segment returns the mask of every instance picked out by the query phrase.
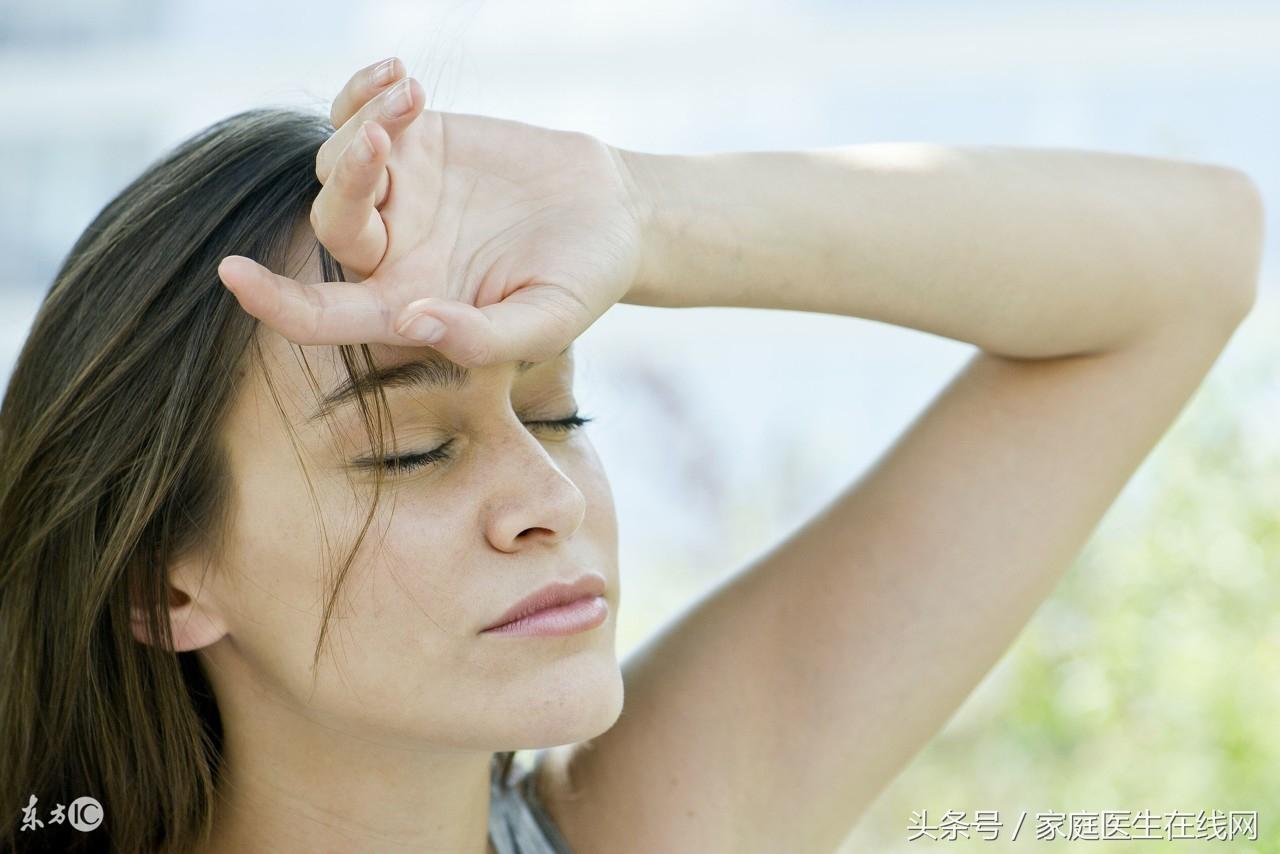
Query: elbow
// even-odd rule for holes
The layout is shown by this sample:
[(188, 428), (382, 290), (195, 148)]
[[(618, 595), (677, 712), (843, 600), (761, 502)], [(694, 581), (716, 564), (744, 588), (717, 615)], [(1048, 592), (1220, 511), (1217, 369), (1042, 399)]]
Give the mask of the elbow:
[(1233, 330), (1249, 315), (1258, 298), (1260, 269), (1264, 242), (1265, 214), (1263, 199), (1257, 184), (1246, 172), (1230, 167), (1212, 165), (1207, 167), (1213, 174), (1213, 203), (1205, 206), (1211, 219), (1201, 232), (1210, 238), (1201, 264), (1196, 265), (1195, 288), (1200, 299), (1194, 300), (1197, 311), (1205, 310), (1204, 318), (1220, 318)]

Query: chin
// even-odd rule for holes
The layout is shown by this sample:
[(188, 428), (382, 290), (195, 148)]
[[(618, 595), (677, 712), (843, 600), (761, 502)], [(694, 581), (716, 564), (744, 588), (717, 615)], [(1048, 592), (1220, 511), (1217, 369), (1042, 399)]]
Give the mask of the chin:
[(561, 678), (546, 679), (533, 690), (508, 697), (515, 705), (509, 708), (510, 743), (521, 745), (519, 749), (535, 749), (573, 743), (596, 737), (612, 728), (621, 714), (624, 701), (624, 688), (620, 670), (613, 656), (600, 656), (592, 665), (566, 669)]

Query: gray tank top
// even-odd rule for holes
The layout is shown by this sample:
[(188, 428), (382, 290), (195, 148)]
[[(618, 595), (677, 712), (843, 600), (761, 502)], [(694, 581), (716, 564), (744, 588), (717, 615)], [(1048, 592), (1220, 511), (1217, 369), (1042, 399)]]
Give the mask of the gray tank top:
[(489, 816), (489, 837), (497, 854), (573, 854), (572, 850), (537, 797), (534, 785), (536, 778), (531, 769), (513, 763), (514, 751), (495, 753), (491, 766), (491, 800)]

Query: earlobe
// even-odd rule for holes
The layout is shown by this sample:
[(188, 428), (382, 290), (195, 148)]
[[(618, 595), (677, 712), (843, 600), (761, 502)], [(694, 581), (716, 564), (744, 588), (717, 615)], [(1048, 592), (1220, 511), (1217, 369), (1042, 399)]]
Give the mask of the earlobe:
[[(169, 598), (166, 613), (173, 639), (173, 652), (193, 651), (213, 644), (228, 633), (221, 620), (197, 599), (169, 584)], [(145, 610), (135, 604), (131, 610), (131, 623), (134, 636), (139, 642), (150, 645), (161, 646), (162, 639), (152, 637)]]

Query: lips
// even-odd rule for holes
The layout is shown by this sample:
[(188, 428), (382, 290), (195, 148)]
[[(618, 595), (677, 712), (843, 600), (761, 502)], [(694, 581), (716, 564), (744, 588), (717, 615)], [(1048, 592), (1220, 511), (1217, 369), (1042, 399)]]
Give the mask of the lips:
[(560, 581), (553, 582), (541, 588), (512, 605), (501, 617), (480, 631), (487, 631), (530, 615), (538, 611), (559, 606), (585, 598), (604, 596), (606, 589), (606, 581), (601, 575), (594, 573), (587, 573), (571, 583)]

